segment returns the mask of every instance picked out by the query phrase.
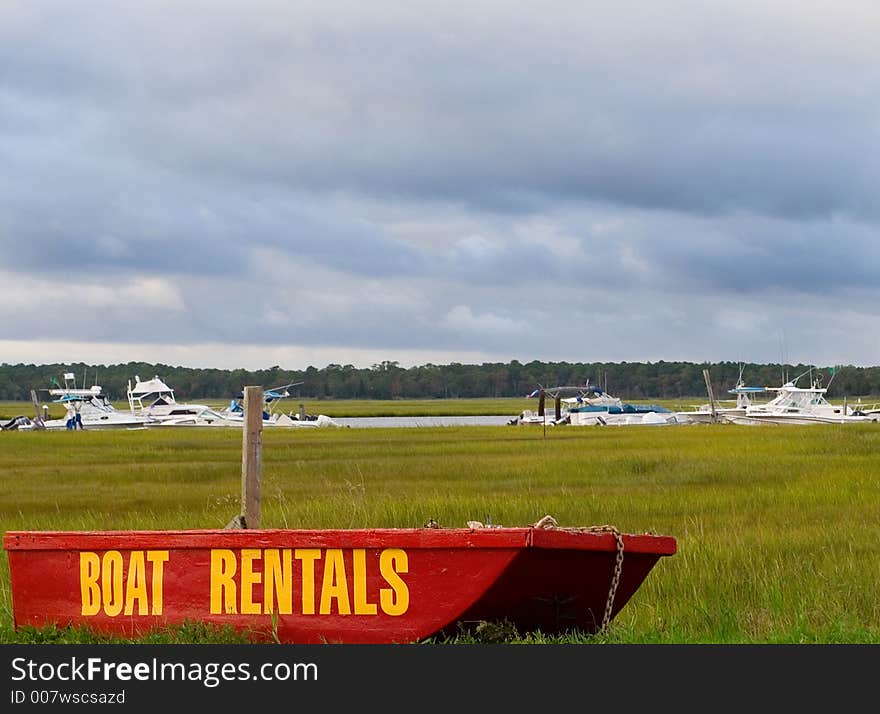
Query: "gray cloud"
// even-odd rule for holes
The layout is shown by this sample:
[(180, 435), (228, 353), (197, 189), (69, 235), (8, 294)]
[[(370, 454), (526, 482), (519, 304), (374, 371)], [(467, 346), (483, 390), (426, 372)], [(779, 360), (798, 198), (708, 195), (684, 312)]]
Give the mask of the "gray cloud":
[[(6, 2), (0, 10), (0, 269), (10, 289), (26, 295), (0, 308), (0, 325), (6, 339), (200, 343), (329, 345), (344, 350), (388, 349), (390, 354), (463, 351), (524, 359), (752, 358), (731, 351), (775, 349), (780, 325), (807, 334), (820, 315), (833, 321), (843, 360), (876, 362), (877, 340), (844, 334), (844, 327), (873, 324), (878, 281), (878, 132), (880, 128), (879, 11), (867, 1), (842, 8), (749, 2), (597, 5), (564, 1), (518, 9), (501, 2), (344, 4), (261, 2), (64, 3)], [(572, 329), (605, 339), (565, 344)]]

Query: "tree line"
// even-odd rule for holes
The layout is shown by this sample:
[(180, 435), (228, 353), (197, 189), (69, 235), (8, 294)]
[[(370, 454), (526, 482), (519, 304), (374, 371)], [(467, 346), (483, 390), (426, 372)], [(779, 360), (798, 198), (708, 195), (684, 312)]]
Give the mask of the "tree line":
[(0, 400), (29, 401), (31, 389), (48, 389), (53, 379), (60, 383), (64, 373), (74, 373), (78, 387), (98, 384), (112, 400), (126, 400), (128, 381), (134, 383), (136, 374), (142, 381), (158, 375), (173, 389), (178, 399), (229, 399), (239, 395), (245, 386), (258, 385), (266, 389), (292, 383), (291, 396), (310, 399), (419, 399), (525, 397), (538, 387), (598, 385), (611, 394), (625, 399), (667, 399), (708, 396), (702, 370), (709, 369), (715, 398), (724, 399), (741, 374), (749, 386), (779, 386), (782, 382), (800, 377), (797, 386), (809, 386), (814, 379), (829, 388), (828, 394), (843, 397), (880, 395), (880, 366), (864, 367), (849, 366), (819, 367), (804, 365), (667, 362), (570, 363), (532, 361), (524, 364), (515, 360), (505, 363), (426, 365), (404, 368), (394, 361), (384, 361), (367, 368), (336, 364), (289, 371), (276, 365), (263, 370), (195, 368), (137, 362), (111, 365), (71, 364), (0, 364)]

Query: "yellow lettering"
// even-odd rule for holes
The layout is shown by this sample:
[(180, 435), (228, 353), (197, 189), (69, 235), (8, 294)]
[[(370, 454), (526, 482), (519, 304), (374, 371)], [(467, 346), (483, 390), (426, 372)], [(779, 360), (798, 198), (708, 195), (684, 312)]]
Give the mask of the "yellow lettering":
[(261, 559), (261, 550), (257, 549), (241, 549), (241, 576), (240, 580), (241, 594), (241, 614), (260, 614), (261, 610), (260, 603), (253, 603), (253, 586), (262, 583), (262, 573), (253, 570), (253, 561)]
[(163, 610), (163, 584), (164, 580), (163, 569), (163, 564), (169, 560), (169, 552), (166, 550), (152, 550), (147, 552), (146, 557), (152, 566), (152, 577), (151, 581), (152, 603), (151, 614), (156, 615), (161, 615)]
[(212, 549), (211, 554), (210, 583), (210, 614), (237, 614), (236, 599), (236, 586), (233, 580), (237, 567), (235, 554), (231, 550), (225, 549)]
[(380, 593), (380, 602), (383, 612), (389, 615), (396, 616), (404, 614), (408, 610), (409, 600), (409, 594), (407, 584), (400, 578), (399, 573), (408, 573), (408, 561), (406, 552), (401, 549), (384, 549), (380, 555), (380, 572), (391, 588), (381, 588)]
[(80, 575), (82, 610), (82, 616), (94, 616), (99, 612), (101, 605), (100, 597), (101, 595), (98, 580), (100, 573), (100, 560), (97, 554), (93, 552), (80, 552)]
[(320, 608), (319, 612), (323, 615), (331, 614), (333, 598), (337, 600), (337, 607), (339, 615), (347, 615), (351, 614), (342, 549), (327, 549), (326, 553), (321, 594)]
[(267, 549), (264, 554), (264, 613), (269, 614), (276, 610), (275, 606), (277, 602), (277, 613), (282, 614), (291, 614), (293, 597), (292, 586), (292, 561), (290, 548), (280, 551), (276, 549)]
[(120, 551), (111, 550), (106, 552), (102, 559), (101, 576), (101, 583), (104, 611), (108, 616), (115, 617), (121, 613), (123, 606), (123, 560)]
[(375, 603), (370, 603), (367, 601), (366, 586), (367, 581), (366, 576), (366, 552), (362, 549), (355, 549), (352, 554), (353, 562), (354, 611), (356, 615), (373, 615), (377, 614), (377, 607)]
[(135, 599), (138, 601), (138, 615), (147, 615), (147, 596), (144, 551), (133, 551), (130, 556), (125, 593), (124, 615), (133, 615)]
[(302, 561), (302, 615), (308, 615), (315, 614), (315, 561), (321, 558), (321, 551), (318, 549), (297, 549), (293, 552), (295, 558)]

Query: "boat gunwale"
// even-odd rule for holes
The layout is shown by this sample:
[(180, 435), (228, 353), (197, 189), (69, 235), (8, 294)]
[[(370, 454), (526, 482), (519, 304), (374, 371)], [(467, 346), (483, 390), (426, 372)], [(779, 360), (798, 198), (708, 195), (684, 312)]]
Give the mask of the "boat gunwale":
[[(576, 528), (488, 527), (484, 528), (388, 528), (366, 529), (216, 529), (149, 531), (7, 531), (3, 537), (3, 548), (8, 551), (71, 550), (137, 550), (157, 547), (164, 549), (325, 547), (348, 548), (468, 549), (473, 548), (496, 549), (524, 548), (616, 551), (617, 542), (613, 532)], [(661, 535), (621, 533), (625, 553), (641, 553), (661, 556), (675, 554), (677, 547), (675, 538)]]

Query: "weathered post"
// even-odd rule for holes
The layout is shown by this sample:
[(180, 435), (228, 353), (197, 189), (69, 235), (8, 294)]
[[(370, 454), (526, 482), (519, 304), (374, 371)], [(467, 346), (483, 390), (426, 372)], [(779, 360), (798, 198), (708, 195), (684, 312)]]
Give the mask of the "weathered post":
[(262, 420), (263, 391), (261, 386), (247, 386), (244, 390), (244, 414), (242, 464), (242, 518), (244, 527), (250, 529), (259, 529), (261, 522), (262, 443)]

